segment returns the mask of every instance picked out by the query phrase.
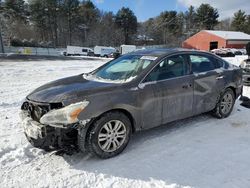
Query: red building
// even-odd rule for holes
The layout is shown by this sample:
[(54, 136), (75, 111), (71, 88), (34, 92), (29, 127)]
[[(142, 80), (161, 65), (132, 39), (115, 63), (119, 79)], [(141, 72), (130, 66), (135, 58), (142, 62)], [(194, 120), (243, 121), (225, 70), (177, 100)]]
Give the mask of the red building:
[(202, 50), (206, 50), (207, 51), (219, 48), (236, 48), (240, 49), (241, 48), (245, 48), (246, 44), (250, 41), (250, 35), (247, 34), (242, 32), (226, 31), (205, 30), (203, 30), (192, 36), (183, 42), (182, 47), (185, 48)]

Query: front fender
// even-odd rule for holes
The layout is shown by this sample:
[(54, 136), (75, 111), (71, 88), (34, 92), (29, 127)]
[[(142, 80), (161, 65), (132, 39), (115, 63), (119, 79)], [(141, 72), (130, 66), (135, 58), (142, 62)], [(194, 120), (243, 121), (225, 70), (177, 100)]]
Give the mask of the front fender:
[(124, 92), (122, 93), (113, 93), (103, 95), (103, 94), (91, 96), (87, 97), (86, 100), (90, 102), (88, 106), (78, 115), (78, 119), (81, 120), (93, 119), (98, 117), (106, 112), (113, 110), (124, 110), (129, 113), (132, 117), (134, 121), (135, 127), (136, 130), (141, 128), (137, 126), (141, 125), (140, 120), (140, 109), (137, 108), (137, 100), (136, 95), (131, 95), (128, 93)]

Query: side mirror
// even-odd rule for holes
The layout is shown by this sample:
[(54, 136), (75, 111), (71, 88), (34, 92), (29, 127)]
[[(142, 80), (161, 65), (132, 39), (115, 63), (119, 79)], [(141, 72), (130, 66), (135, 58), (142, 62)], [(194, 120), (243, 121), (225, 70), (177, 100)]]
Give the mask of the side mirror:
[(145, 86), (154, 84), (158, 83), (156, 81), (152, 81), (150, 82), (140, 83), (138, 86), (139, 89), (144, 89), (145, 87)]
[(144, 83), (140, 83), (138, 86), (139, 89), (144, 89), (144, 88), (146, 84)]

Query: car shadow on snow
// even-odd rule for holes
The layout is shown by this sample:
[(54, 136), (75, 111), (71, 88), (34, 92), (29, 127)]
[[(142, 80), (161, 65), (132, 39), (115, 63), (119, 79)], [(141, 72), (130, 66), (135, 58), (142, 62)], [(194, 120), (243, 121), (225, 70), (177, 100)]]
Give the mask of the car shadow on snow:
[[(113, 158), (107, 159), (105, 160), (86, 154), (79, 153), (72, 156), (64, 155), (65, 160), (74, 168), (78, 170), (82, 170), (94, 173), (101, 173), (113, 176), (132, 179), (138, 179), (148, 181), (152, 178), (155, 179), (175, 183), (181, 177), (176, 177), (178, 173), (172, 176), (172, 171), (176, 171), (183, 167), (178, 165), (178, 159), (175, 159), (175, 153), (178, 152), (184, 157), (187, 148), (191, 145), (185, 145), (185, 139), (195, 139), (192, 134), (192, 130), (203, 126), (207, 126), (206, 122), (210, 122), (213, 118), (208, 114), (203, 114), (198, 116), (178, 121), (152, 129), (136, 133), (132, 137), (130, 142), (125, 150), (119, 155)], [(170, 165), (175, 161), (176, 165)], [(195, 140), (195, 142), (199, 142), (199, 140)], [(185, 151), (177, 151), (180, 149)]]
[[(228, 156), (230, 161), (231, 149), (227, 150), (228, 141), (233, 141), (232, 136), (235, 131), (231, 123), (248, 113), (248, 110), (240, 105), (240, 101), (237, 101), (230, 117), (221, 120), (213, 117), (209, 114), (204, 114), (178, 121), (166, 124), (156, 128), (136, 133), (132, 137), (130, 142), (125, 150), (119, 155), (113, 158), (104, 160), (87, 154), (78, 153), (71, 156), (64, 155), (65, 161), (74, 169), (96, 174), (105, 174), (108, 178), (113, 176), (137, 180), (150, 181), (151, 179), (163, 181), (167, 183), (199, 187), (206, 187), (205, 181), (212, 174), (225, 168), (224, 163), (220, 160), (227, 160), (223, 157)], [(221, 137), (221, 135), (229, 135), (225, 137)]]

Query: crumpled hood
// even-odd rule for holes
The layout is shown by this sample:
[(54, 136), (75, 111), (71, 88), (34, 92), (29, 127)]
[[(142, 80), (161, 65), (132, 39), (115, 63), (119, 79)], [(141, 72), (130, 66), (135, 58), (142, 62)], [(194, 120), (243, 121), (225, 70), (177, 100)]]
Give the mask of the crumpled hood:
[(27, 96), (28, 99), (32, 101), (41, 102), (52, 103), (61, 102), (65, 100), (74, 99), (81, 98), (88, 95), (93, 94), (99, 91), (105, 91), (113, 88), (119, 84), (109, 83), (107, 83), (92, 81), (87, 80), (83, 78), (83, 75), (76, 75), (78, 76), (74, 76), (61, 79), (51, 82), (40, 87), (36, 89)]

